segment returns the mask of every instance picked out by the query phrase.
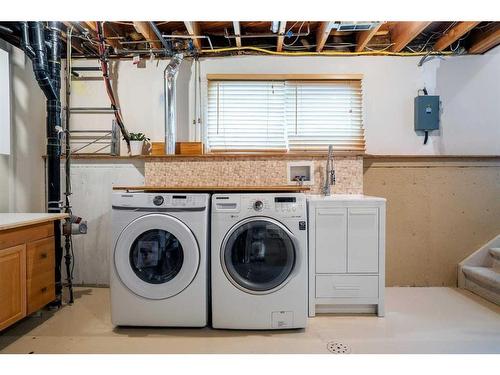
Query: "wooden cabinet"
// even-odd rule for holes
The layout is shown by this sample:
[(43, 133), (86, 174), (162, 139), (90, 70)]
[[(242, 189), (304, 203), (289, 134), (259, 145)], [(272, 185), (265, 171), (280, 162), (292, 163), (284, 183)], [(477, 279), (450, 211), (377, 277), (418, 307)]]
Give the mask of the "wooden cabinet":
[(348, 313), (363, 312), (375, 312), (382, 317), (384, 313), (385, 259), (385, 199), (373, 197), (326, 197), (313, 196), (308, 199), (309, 231), (309, 311), (311, 317), (317, 312), (344, 312)]
[(0, 330), (12, 324), (22, 318), (26, 315), (26, 245), (23, 244), (0, 250)]
[(55, 268), (54, 237), (47, 238), (27, 243), (27, 313), (29, 314), (43, 307), (55, 299)]
[(55, 299), (55, 260), (54, 227), (53, 220), (33, 225), (18, 227), (0, 231), (0, 330), (1, 330), (50, 303)]

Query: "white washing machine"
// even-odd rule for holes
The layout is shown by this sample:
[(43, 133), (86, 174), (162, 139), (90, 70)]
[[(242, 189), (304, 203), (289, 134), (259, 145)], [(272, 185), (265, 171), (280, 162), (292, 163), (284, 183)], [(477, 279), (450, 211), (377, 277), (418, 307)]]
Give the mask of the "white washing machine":
[(207, 325), (208, 299), (208, 289), (207, 274), (208, 262), (209, 194), (201, 194), (126, 192), (114, 192), (112, 198), (112, 211), (113, 241), (110, 257), (111, 318), (114, 325), (141, 326), (168, 326), (201, 327)]
[(307, 319), (307, 229), (306, 200), (304, 195), (299, 193), (261, 193), (259, 194), (216, 194), (212, 196), (211, 247), (211, 269), (212, 323), (214, 328), (231, 329), (280, 329), (305, 328)]

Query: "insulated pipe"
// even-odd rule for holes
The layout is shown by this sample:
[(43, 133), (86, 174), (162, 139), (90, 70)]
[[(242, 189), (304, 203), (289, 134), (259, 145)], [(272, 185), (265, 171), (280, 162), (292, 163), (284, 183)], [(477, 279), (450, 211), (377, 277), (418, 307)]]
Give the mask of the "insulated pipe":
[(176, 81), (180, 66), (183, 59), (183, 54), (175, 54), (170, 61), (164, 71), (164, 86), (165, 108), (165, 155), (171, 155), (175, 154), (176, 130)]

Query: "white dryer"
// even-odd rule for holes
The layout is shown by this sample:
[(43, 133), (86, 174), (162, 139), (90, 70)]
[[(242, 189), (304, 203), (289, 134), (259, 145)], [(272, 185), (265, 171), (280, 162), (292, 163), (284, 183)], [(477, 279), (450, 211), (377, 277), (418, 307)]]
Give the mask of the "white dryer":
[(209, 194), (201, 194), (126, 192), (114, 192), (112, 198), (112, 212), (113, 240), (110, 256), (110, 265), (111, 317), (114, 325), (142, 326), (168, 326), (201, 327), (207, 325), (208, 295), (207, 269), (208, 245)]
[(306, 200), (304, 195), (299, 193), (262, 193), (258, 194), (216, 194), (212, 196), (211, 265), (212, 324), (214, 328), (233, 329), (278, 329), (305, 328), (307, 319), (307, 255)]

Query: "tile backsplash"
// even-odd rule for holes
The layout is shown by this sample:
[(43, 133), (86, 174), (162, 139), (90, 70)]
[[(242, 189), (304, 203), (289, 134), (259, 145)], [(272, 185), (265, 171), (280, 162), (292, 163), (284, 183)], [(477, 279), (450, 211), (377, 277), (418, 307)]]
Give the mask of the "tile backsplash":
[[(287, 163), (292, 160), (313, 161), (314, 169), (314, 184), (310, 186), (312, 194), (320, 193), (324, 180), (326, 156), (316, 156), (300, 157), (287, 155), (255, 156), (240, 156), (236, 157), (222, 156), (170, 158), (151, 158), (145, 160), (145, 186), (218, 186), (222, 187), (233, 186), (265, 186), (288, 185), (287, 178)], [(343, 194), (363, 194), (363, 156), (335, 156), (336, 183), (332, 188), (332, 193)]]

